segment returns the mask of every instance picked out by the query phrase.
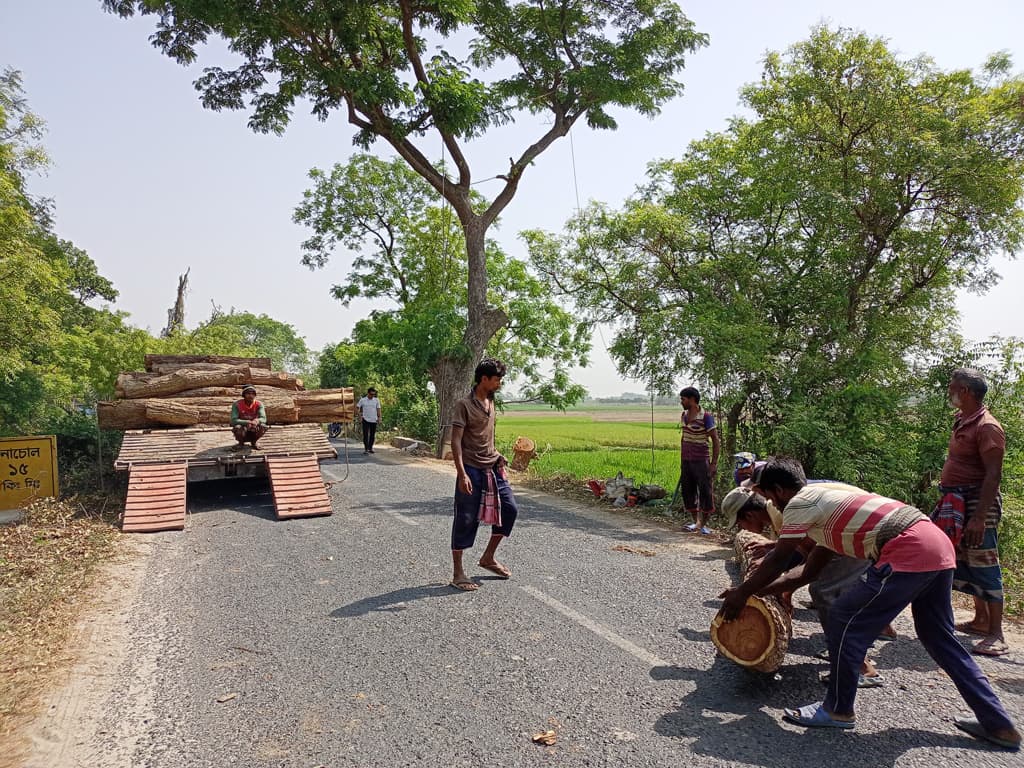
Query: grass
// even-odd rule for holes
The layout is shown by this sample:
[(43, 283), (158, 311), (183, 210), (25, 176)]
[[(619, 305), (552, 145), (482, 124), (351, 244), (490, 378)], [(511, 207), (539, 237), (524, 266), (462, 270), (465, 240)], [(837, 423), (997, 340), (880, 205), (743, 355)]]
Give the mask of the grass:
[(654, 451), (652, 456), (652, 424), (648, 422), (606, 420), (573, 412), (560, 418), (530, 414), (504, 413), (497, 422), (496, 441), (501, 452), (511, 456), (513, 442), (520, 435), (534, 440), (539, 455), (530, 465), (530, 472), (540, 477), (569, 476), (583, 481), (591, 478), (606, 479), (621, 471), (639, 483), (653, 483), (663, 486), (671, 494), (679, 475), (679, 429), (675, 422), (655, 422), (653, 430)]
[(19, 524), (0, 527), (0, 744), (8, 744), (18, 720), (30, 713), (51, 672), (61, 667), (68, 660), (64, 648), (82, 602), (81, 597), (93, 583), (97, 566), (114, 555), (118, 533), (112, 517), (87, 511), (100, 506), (91, 501), (43, 499), (32, 504)]
[(513, 443), (518, 436), (527, 436), (535, 442), (538, 455), (530, 464), (530, 473), (539, 478), (568, 477), (582, 482), (590, 478), (603, 479), (615, 476), (619, 470), (639, 484), (650, 483), (661, 485), (671, 495), (679, 476), (679, 447), (678, 409), (665, 409), (653, 426), (654, 451), (652, 456), (652, 426), (650, 421), (619, 421), (623, 414), (643, 415), (631, 408), (593, 407), (587, 414), (576, 410), (560, 416), (534, 412), (506, 412), (497, 420), (496, 441), (501, 452), (511, 457)]

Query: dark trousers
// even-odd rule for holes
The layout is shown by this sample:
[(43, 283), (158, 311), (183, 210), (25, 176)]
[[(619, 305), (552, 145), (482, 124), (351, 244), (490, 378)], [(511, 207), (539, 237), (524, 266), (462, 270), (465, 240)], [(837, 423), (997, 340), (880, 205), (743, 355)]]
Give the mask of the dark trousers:
[(451, 543), (452, 550), (466, 550), (473, 546), (478, 531), (481, 497), (487, 482), (485, 473), (490, 472), (494, 474), (496, 486), (501, 505), (501, 526), (492, 526), (492, 535), (510, 536), (518, 514), (517, 504), (508, 481), (500, 473), (492, 469), (481, 469), (466, 464), (465, 468), (472, 484), (472, 494), (465, 494), (456, 485)]
[(365, 451), (371, 451), (373, 448), (377, 427), (378, 426), (377, 422), (373, 422), (362, 419), (362, 431), (364, 447)]
[(860, 667), (869, 646), (879, 634), (906, 606), (910, 605), (918, 638), (930, 656), (951, 679), (981, 725), (990, 733), (1013, 727), (1009, 717), (984, 674), (954, 635), (954, 622), (951, 601), (953, 569), (917, 573), (895, 572), (887, 565), (880, 568), (872, 566), (866, 570), (864, 576), (840, 596), (830, 608), (826, 630), (830, 659), (831, 677), (824, 703), (825, 710), (840, 715), (853, 715)]
[(684, 459), (681, 463), (681, 492), (685, 511), (694, 511), (699, 507), (702, 511), (709, 514), (714, 511), (714, 504), (709, 462), (706, 460), (692, 461)]

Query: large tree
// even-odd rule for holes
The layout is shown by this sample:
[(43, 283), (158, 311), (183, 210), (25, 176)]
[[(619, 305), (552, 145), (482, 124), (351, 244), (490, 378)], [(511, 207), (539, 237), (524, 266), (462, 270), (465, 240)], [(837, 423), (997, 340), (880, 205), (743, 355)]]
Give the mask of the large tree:
[[(592, 128), (616, 128), (612, 110), (625, 107), (651, 116), (683, 89), (675, 78), (686, 56), (707, 42), (672, 0), (636, 0), (616, 4), (594, 0), (524, 1), (492, 0), (434, 3), (328, 0), (261, 2), (246, 0), (102, 0), (106, 10), (122, 15), (157, 14), (156, 47), (185, 65), (196, 61), (199, 47), (214, 35), (223, 38), (241, 61), (235, 69), (209, 68), (196, 83), (204, 105), (213, 109), (251, 109), (250, 127), (259, 132), (283, 132), (297, 100), (308, 100), (321, 120), (339, 110), (357, 130), (354, 142), (365, 148), (380, 138), (450, 203), (461, 225), (465, 246), (468, 291), (467, 318), (459, 350), (444, 361), (450, 388), (440, 400), (449, 405), (468, 382), (470, 372), (494, 333), (508, 322), (504, 311), (488, 304), (486, 231), (516, 194), (521, 179), (539, 155), (583, 118)], [(545, 118), (543, 126), (511, 159), (499, 193), (482, 209), (475, 208), (471, 192), (474, 176), (465, 151), (467, 142), (527, 112)], [(429, 161), (430, 136), (439, 137), (454, 168), (451, 175)], [(444, 45), (433, 55), (427, 49), (436, 42)]]
[(993, 57), (981, 73), (942, 70), (926, 57), (901, 61), (879, 40), (857, 32), (817, 27), (806, 41), (766, 58), (762, 79), (744, 89), (741, 96), (753, 117), (732, 119), (728, 129), (693, 143), (682, 158), (653, 166), (649, 181), (620, 212), (596, 207), (576, 219), (569, 238), (530, 234), (534, 262), (597, 320), (619, 324), (612, 350), (624, 371), (673, 378), (684, 371), (720, 395), (730, 442), (744, 426), (752, 443), (801, 455), (814, 471), (843, 474), (848, 480), (885, 476), (886, 418), (895, 415), (918, 385), (913, 360), (941, 344), (956, 328), (955, 292), (985, 289), (996, 277), (988, 264), (994, 254), (1018, 250), (1024, 231), (1020, 204), (1024, 190), (1024, 80), (1011, 76), (1006, 56)]
[(118, 293), (85, 252), (53, 233), (52, 202), (31, 196), (26, 185), (28, 176), (49, 163), (41, 142), (45, 123), (29, 110), (18, 71), (7, 69), (0, 76), (0, 340), (0, 435), (49, 431), (64, 435), (95, 431), (86, 410), (100, 396), (112, 391), (117, 370), (131, 360), (141, 362), (149, 335), (126, 325), (124, 316), (93, 305), (97, 300), (113, 301)]
[[(313, 234), (304, 244), (304, 262), (313, 267), (323, 266), (339, 245), (355, 253), (347, 279), (331, 290), (346, 305), (356, 297), (390, 301), (395, 309), (377, 310), (353, 330), (352, 343), (372, 345), (382, 359), (377, 367), (409, 378), (411, 384), (421, 387), (429, 378), (439, 398), (449, 390), (445, 362), (459, 348), (467, 322), (465, 247), (454, 216), (432, 188), (400, 160), (385, 161), (369, 154), (357, 154), (344, 164), (337, 164), (328, 172), (313, 170), (310, 175), (314, 183), (295, 212), (295, 220), (312, 228)], [(535, 277), (524, 263), (507, 256), (492, 239), (484, 244), (489, 278), (488, 303), (502, 312), (507, 321), (491, 338), (486, 351), (506, 361), (525, 395), (561, 407), (579, 400), (586, 392), (569, 381), (566, 369), (587, 363), (589, 326), (552, 301), (545, 283)], [(474, 195), (477, 207), (486, 207), (486, 201)]]

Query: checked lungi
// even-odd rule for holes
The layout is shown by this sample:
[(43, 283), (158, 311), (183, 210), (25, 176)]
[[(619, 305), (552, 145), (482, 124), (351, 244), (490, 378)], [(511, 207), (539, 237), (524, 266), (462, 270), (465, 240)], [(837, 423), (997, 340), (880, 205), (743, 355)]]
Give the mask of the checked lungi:
[[(998, 490), (992, 505), (985, 513), (985, 525), (982, 543), (976, 548), (967, 548), (962, 539), (956, 547), (956, 568), (953, 578), (953, 589), (973, 595), (986, 602), (1003, 603), (1003, 585), (998, 553), (998, 528), (1002, 513), (1002, 498)], [(959, 497), (963, 502), (965, 526), (977, 513), (981, 486), (938, 486), (942, 496), (938, 504), (949, 503), (948, 496)]]

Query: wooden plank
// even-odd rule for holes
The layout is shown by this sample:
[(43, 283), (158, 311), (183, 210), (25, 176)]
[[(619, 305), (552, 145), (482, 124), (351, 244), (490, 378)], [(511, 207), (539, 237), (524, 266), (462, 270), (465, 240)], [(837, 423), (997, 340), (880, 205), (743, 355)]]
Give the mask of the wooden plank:
[(276, 516), (280, 519), (329, 515), (333, 512), (324, 482), (319, 470), (319, 463), (315, 454), (309, 454), (303, 457), (268, 457), (267, 461), (272, 490), (274, 494)]
[(186, 487), (186, 466), (182, 464), (165, 464), (131, 467), (122, 525), (122, 532), (151, 532), (161, 530), (179, 530), (184, 528), (187, 492)]

